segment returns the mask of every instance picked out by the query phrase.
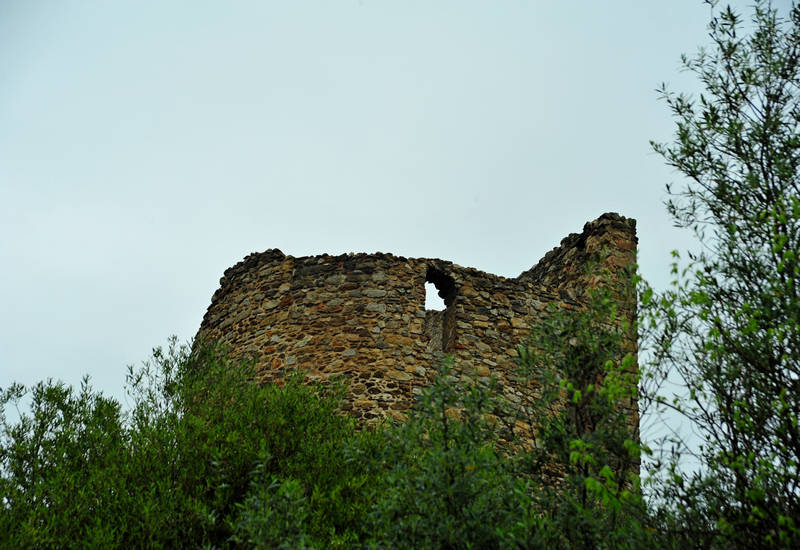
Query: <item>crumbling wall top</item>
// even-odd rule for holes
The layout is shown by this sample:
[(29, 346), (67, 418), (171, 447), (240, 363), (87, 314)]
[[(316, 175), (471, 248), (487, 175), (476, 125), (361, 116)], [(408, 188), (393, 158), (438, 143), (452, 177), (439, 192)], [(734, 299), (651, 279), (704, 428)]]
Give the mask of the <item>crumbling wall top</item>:
[[(226, 271), (204, 317), (196, 339), (228, 342), (234, 354), (257, 357), (260, 380), (267, 382), (282, 378), (286, 369), (302, 369), (312, 378), (322, 379), (341, 374), (351, 383), (344, 407), (366, 422), (388, 416), (401, 417), (421, 388), (431, 381), (430, 366), (450, 354), (462, 369), (484, 378), (496, 375), (503, 391), (512, 401), (531, 397), (532, 388), (518, 384), (514, 375), (518, 344), (524, 341), (550, 303), (571, 307), (580, 304), (586, 289), (597, 283), (587, 272), (586, 265), (599, 257), (616, 277), (626, 277), (635, 260), (635, 221), (610, 212), (585, 225), (581, 233), (569, 235), (536, 265), (512, 279), (436, 259), (403, 257), (385, 253), (328, 255), (293, 257), (275, 249), (250, 255)], [(425, 310), (425, 282), (434, 283), (447, 308), (442, 311)]]

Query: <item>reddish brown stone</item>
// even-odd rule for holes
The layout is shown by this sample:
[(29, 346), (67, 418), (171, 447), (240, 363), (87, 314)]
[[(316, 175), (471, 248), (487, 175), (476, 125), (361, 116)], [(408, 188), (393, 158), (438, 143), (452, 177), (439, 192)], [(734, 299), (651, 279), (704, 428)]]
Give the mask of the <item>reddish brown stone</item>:
[[(289, 361), (313, 374), (342, 375), (351, 382), (344, 407), (362, 421), (373, 421), (410, 407), (416, 387), (427, 382), (446, 352), (453, 355), (455, 369), (474, 374), (477, 367), (480, 377), (496, 376), (509, 394), (533, 397), (533, 389), (514, 376), (516, 349), (551, 302), (566, 308), (581, 307), (586, 289), (602, 284), (602, 280), (586, 273), (586, 264), (599, 258), (591, 250), (609, 252), (604, 264), (618, 281), (625, 280), (636, 255), (635, 221), (615, 214), (606, 214), (584, 226), (582, 233), (569, 235), (537, 264), (515, 278), (506, 278), (436, 259), (398, 257), (383, 253), (294, 258), (274, 249), (251, 255), (225, 272), (201, 325), (196, 340), (216, 340), (228, 343), (234, 356), (260, 353), (257, 364), (265, 381), (279, 381)], [(424, 310), (425, 281), (434, 282), (447, 307), (444, 311)], [(622, 315), (633, 315), (635, 303), (620, 303)], [(632, 408), (632, 423), (639, 420)]]

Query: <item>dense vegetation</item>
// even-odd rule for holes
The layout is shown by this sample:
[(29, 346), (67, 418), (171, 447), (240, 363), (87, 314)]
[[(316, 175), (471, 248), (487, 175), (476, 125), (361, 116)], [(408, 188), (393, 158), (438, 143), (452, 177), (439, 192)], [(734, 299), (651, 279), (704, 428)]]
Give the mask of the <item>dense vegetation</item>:
[[(0, 547), (29, 547), (462, 548), (519, 548), (595, 546), (635, 547), (658, 536), (641, 528), (646, 513), (638, 486), (638, 452), (634, 426), (615, 405), (620, 398), (632, 399), (636, 387), (632, 356), (619, 357), (631, 326), (604, 322), (613, 318), (615, 307), (609, 290), (595, 294), (596, 308), (573, 314), (555, 311), (537, 330), (553, 339), (569, 334), (575, 343), (563, 350), (554, 344), (543, 349), (523, 346), (522, 375), (536, 376), (548, 387), (533, 410), (501, 400), (493, 383), (471, 377), (446, 363), (407, 421), (358, 431), (351, 417), (336, 413), (343, 385), (308, 386), (299, 373), (289, 377), (284, 386), (257, 386), (252, 363), (231, 361), (216, 347), (192, 351), (173, 342), (138, 369), (130, 368), (127, 387), (135, 405), (125, 414), (118, 403), (93, 392), (87, 382), (79, 391), (54, 382), (41, 383), (30, 390), (31, 408), (15, 424), (2, 421)], [(536, 434), (536, 446), (526, 444), (533, 435), (525, 421), (545, 415), (550, 419)], [(15, 385), (2, 394), (3, 407), (19, 402), (26, 391)], [(584, 376), (585, 360), (593, 361), (594, 375)]]
[[(686, 176), (683, 185), (669, 189), (668, 209), (677, 225), (694, 231), (699, 244), (684, 266), (675, 266), (674, 286), (657, 297), (643, 289), (643, 326), (658, 338), (643, 345), (654, 354), (646, 372), (652, 381), (671, 380), (681, 389), (671, 396), (662, 392), (652, 396), (660, 408), (671, 408), (690, 424), (699, 442), (669, 436), (653, 466), (662, 483), (657, 486), (659, 501), (667, 503), (686, 545), (746, 548), (800, 545), (800, 272), (800, 8), (793, 4), (782, 21), (767, 1), (755, 2), (751, 32), (744, 32), (742, 18), (727, 7), (709, 25), (713, 47), (684, 62), (687, 69), (697, 75), (705, 91), (697, 99), (663, 90), (663, 96), (678, 123), (674, 144), (653, 144), (668, 164)], [(688, 455), (700, 466), (692, 471), (679, 467)]]
[[(161, 548), (790, 548), (800, 546), (800, 187), (800, 10), (794, 4), (782, 20), (766, 1), (757, 1), (749, 34), (733, 10), (716, 10), (710, 28), (714, 48), (684, 61), (706, 90), (698, 99), (662, 91), (678, 122), (675, 143), (653, 145), (687, 180), (671, 193), (668, 208), (677, 223), (696, 231), (700, 248), (674, 269), (674, 285), (658, 293), (639, 280), (637, 289), (605, 287), (593, 293), (585, 310), (553, 310), (520, 347), (519, 373), (539, 388), (536, 400), (516, 403), (499, 398), (498, 387), (447, 362), (407, 421), (359, 431), (350, 417), (336, 413), (343, 385), (308, 386), (297, 373), (279, 387), (255, 385), (252, 363), (232, 362), (219, 347), (180, 347), (173, 341), (128, 375), (131, 410), (93, 391), (87, 380), (79, 390), (49, 380), (29, 389), (14, 384), (0, 394), (0, 548), (146, 547)], [(636, 406), (649, 415), (667, 409), (686, 420), (700, 439), (686, 441), (673, 434), (644, 446), (626, 411)], [(639, 326), (629, 326), (615, 308), (621, 292), (639, 292)], [(28, 399), (17, 421), (9, 421), (6, 412)], [(665, 391), (665, 380), (680, 388), (673, 396)], [(634, 353), (637, 342), (642, 351), (637, 371)]]

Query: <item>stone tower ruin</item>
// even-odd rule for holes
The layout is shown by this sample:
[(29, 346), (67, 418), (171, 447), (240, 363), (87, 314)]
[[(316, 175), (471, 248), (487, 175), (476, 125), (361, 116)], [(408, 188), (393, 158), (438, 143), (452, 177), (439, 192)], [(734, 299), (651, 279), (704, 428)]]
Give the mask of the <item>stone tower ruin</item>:
[[(262, 384), (281, 379), (288, 369), (301, 369), (309, 378), (323, 381), (334, 375), (343, 375), (349, 384), (343, 408), (365, 423), (388, 417), (402, 418), (417, 394), (431, 379), (433, 366), (446, 355), (452, 355), (459, 369), (483, 377), (496, 376), (504, 396), (515, 401), (530, 394), (532, 388), (522, 385), (514, 375), (518, 344), (524, 342), (550, 303), (563, 307), (580, 307), (588, 289), (598, 284), (598, 277), (586, 271), (588, 263), (599, 258), (614, 278), (629, 277), (637, 250), (636, 221), (610, 212), (587, 224), (579, 234), (571, 234), (530, 269), (510, 279), (437, 259), (407, 258), (381, 253), (291, 257), (276, 249), (250, 255), (226, 271), (204, 317), (196, 339), (228, 343), (233, 357), (257, 357), (257, 371)], [(441, 311), (425, 310), (425, 282), (434, 283), (447, 308)], [(620, 303), (619, 312), (630, 319), (635, 315), (635, 303)]]

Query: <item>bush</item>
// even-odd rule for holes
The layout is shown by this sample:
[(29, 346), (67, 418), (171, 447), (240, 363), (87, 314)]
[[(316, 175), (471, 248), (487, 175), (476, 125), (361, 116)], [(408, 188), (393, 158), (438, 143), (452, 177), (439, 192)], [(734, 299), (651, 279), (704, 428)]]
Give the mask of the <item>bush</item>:
[(345, 456), (344, 444), (355, 437), (354, 420), (334, 413), (342, 388), (306, 386), (299, 375), (289, 377), (284, 387), (261, 387), (253, 383), (252, 365), (230, 362), (219, 349), (209, 348), (191, 354), (186, 347), (177, 347), (173, 338), (167, 351), (156, 349), (151, 360), (138, 369), (129, 369), (128, 387), (135, 404), (130, 412), (122, 413), (119, 403), (93, 392), (87, 380), (78, 393), (58, 382), (40, 383), (30, 390), (16, 384), (2, 393), (2, 411), (30, 396), (30, 412), (23, 412), (16, 423), (10, 423), (3, 413), (0, 446), (0, 489), (4, 497), (0, 511), (0, 546), (28, 548), (53, 547), (227, 547), (234, 544), (233, 534), (247, 532), (253, 524), (246, 517), (254, 509), (271, 509), (271, 503), (257, 504), (258, 499), (271, 493), (275, 479), (281, 480), (278, 500), (302, 497), (313, 504), (314, 511), (298, 508), (294, 524), (302, 523), (301, 539), (346, 540), (358, 519), (358, 493), (363, 477)]
[(376, 478), (372, 508), (367, 519), (369, 527), (368, 546), (375, 548), (499, 548), (516, 547), (529, 536), (526, 526), (527, 500), (525, 483), (514, 476), (509, 463), (497, 449), (494, 425), (486, 419), (495, 406), (491, 391), (464, 374), (457, 378), (450, 362), (440, 367), (433, 385), (423, 392), (420, 405), (405, 422), (387, 427), (381, 460), (374, 464), (384, 468), (382, 475)]
[(536, 489), (531, 492), (532, 505), (539, 518), (537, 537), (542, 546), (564, 548), (640, 548), (656, 544), (661, 548), (669, 544), (666, 538), (655, 541), (652, 525), (641, 491), (639, 473), (640, 457), (643, 450), (638, 434), (638, 368), (636, 362), (636, 328), (626, 316), (618, 313), (618, 303), (631, 303), (634, 274), (623, 275), (620, 280), (632, 283), (615, 285), (610, 275), (590, 265), (591, 272), (605, 281), (603, 286), (589, 291), (585, 308), (551, 308), (533, 330), (530, 340), (519, 348), (520, 372), (537, 390), (536, 396), (516, 410), (517, 415), (530, 430), (520, 432), (517, 450), (519, 472), (529, 478)]

